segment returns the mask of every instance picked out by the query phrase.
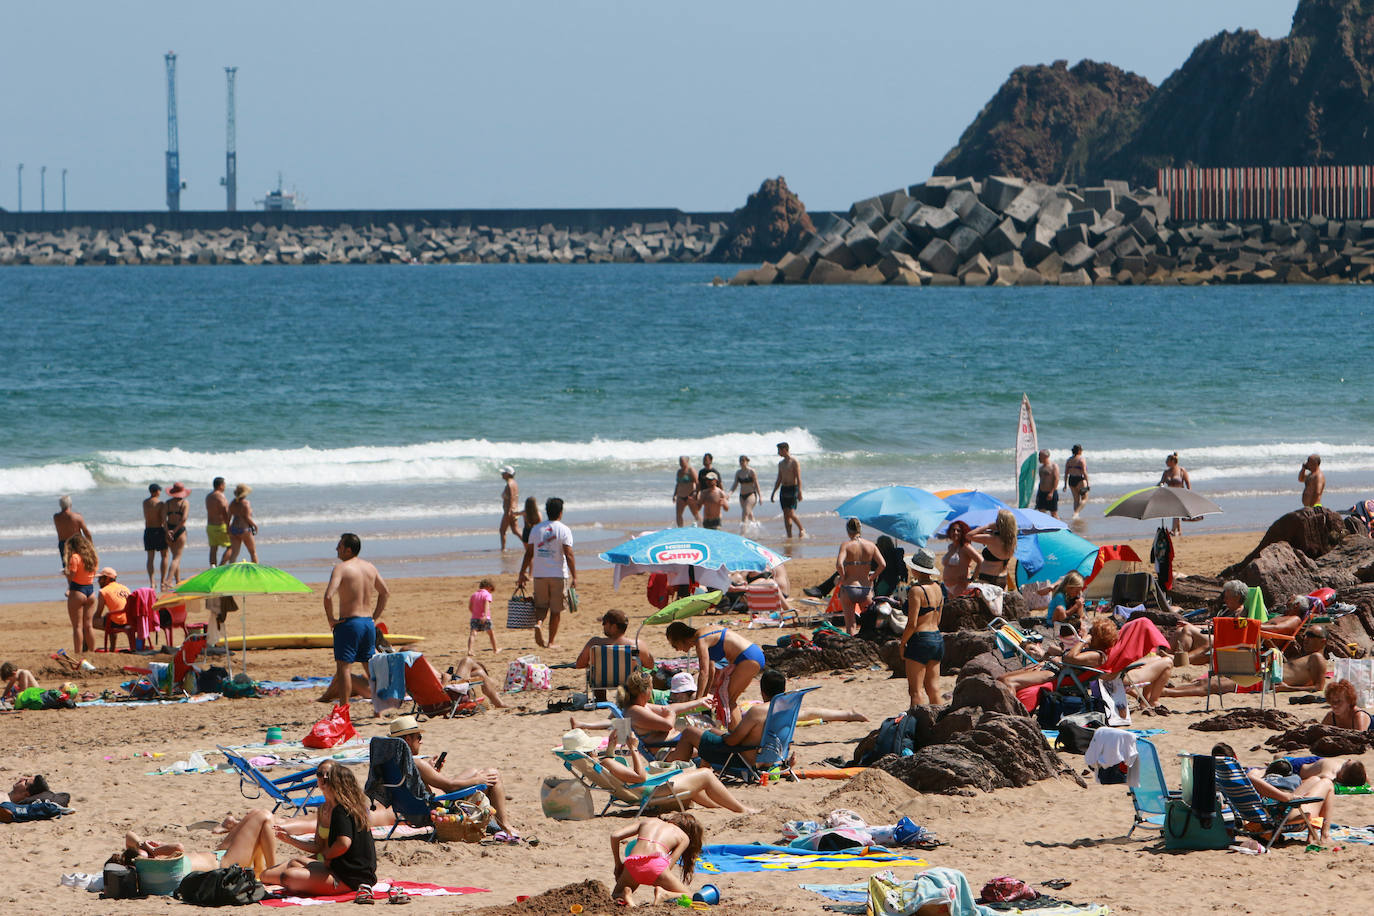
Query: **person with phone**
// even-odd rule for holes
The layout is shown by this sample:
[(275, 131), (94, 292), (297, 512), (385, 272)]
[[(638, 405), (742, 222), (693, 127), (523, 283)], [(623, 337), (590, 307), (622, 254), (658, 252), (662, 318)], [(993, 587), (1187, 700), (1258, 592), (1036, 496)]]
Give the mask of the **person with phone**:
[(480, 784), (487, 785), (486, 793), (493, 807), (495, 821), (500, 829), (494, 837), (499, 841), (514, 844), (519, 843), (521, 838), (512, 826), (507, 809), (505, 786), (500, 773), (494, 768), (467, 768), (446, 775), (440, 770), (448, 752), (445, 752), (432, 764), (420, 756), (423, 737), (423, 730), (414, 716), (399, 716), (390, 723), (389, 735), (403, 739), (409, 747), (417, 769), (424, 783), (437, 793), (446, 793)]

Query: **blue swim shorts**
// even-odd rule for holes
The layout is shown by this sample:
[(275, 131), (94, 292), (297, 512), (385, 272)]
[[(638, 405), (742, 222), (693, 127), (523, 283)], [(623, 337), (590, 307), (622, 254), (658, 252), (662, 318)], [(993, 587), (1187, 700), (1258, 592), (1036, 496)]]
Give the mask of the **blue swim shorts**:
[(336, 661), (366, 663), (375, 652), (376, 631), (373, 619), (367, 615), (342, 619), (333, 629), (334, 657)]

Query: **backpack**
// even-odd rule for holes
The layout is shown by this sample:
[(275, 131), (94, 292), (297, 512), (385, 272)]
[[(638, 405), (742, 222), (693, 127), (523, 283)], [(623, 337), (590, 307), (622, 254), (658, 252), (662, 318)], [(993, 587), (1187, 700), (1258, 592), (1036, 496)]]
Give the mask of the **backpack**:
[(133, 899), (145, 897), (141, 890), (138, 873), (135, 869), (115, 861), (108, 861), (103, 867), (103, 890), (99, 897), (103, 899)]
[(1062, 717), (1058, 724), (1058, 736), (1055, 748), (1074, 754), (1085, 754), (1095, 731), (1106, 724), (1105, 714), (1099, 712), (1082, 712)]
[(878, 728), (875, 742), (857, 765), (867, 766), (882, 757), (892, 754), (900, 756), (910, 756), (914, 751), (917, 723), (916, 718), (904, 713), (885, 719)]
[(661, 609), (670, 602), (671, 591), (668, 584), (668, 576), (664, 573), (652, 573), (649, 577), (646, 589), (646, 596), (648, 603), (656, 608)]
[(182, 880), (174, 896), (187, 904), (212, 907), (249, 905), (260, 901), (267, 895), (264, 886), (256, 880), (254, 872), (237, 865), (225, 868), (190, 873)]

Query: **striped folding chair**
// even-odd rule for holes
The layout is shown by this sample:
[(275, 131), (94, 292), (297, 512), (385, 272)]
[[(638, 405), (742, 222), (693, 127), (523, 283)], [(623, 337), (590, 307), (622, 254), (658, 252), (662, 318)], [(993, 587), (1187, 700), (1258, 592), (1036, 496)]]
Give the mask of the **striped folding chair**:
[(634, 645), (600, 645), (592, 648), (588, 665), (586, 678), (588, 694), (598, 701), (606, 700), (606, 691), (620, 688), (638, 664), (638, 654)]
[(1323, 802), (1319, 797), (1294, 797), (1286, 801), (1263, 798), (1256, 789), (1237, 760), (1229, 757), (1215, 756), (1214, 763), (1216, 787), (1222, 794), (1235, 816), (1235, 830), (1250, 833), (1265, 842), (1265, 850), (1270, 849), (1291, 819), (1306, 825), (1308, 821), (1307, 815), (1299, 809), (1303, 805)]

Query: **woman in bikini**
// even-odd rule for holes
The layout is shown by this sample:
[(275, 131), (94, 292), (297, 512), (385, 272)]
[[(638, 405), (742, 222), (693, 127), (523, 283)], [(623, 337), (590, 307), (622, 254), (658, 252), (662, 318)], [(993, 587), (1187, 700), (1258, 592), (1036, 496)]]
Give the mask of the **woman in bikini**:
[(237, 559), (242, 548), (246, 546), (252, 562), (257, 564), (258, 558), (256, 552), (255, 537), (258, 531), (247, 496), (252, 492), (252, 487), (245, 484), (238, 484), (235, 489), (235, 499), (229, 503), (230, 520), (229, 525), (229, 532), (231, 539), (231, 548), (224, 562), (231, 563)]
[(982, 545), (977, 572), (977, 581), (1007, 589), (1016, 588), (1011, 566), (1015, 558), (1018, 529), (1016, 518), (1009, 509), (998, 510), (995, 522), (970, 531), (968, 537), (969, 543)]
[[(642, 886), (654, 888), (654, 902), (659, 903), (661, 888), (673, 895), (685, 894), (704, 840), (704, 830), (693, 816), (684, 812), (669, 812), (654, 818), (643, 818), (611, 835), (616, 883), (611, 895), (616, 902), (626, 906), (633, 906), (632, 891)], [(675, 863), (680, 867), (681, 880), (671, 874), (670, 870)]]
[(676, 650), (685, 652), (695, 650), (699, 660), (698, 699), (714, 693), (721, 699), (721, 719), (725, 726), (732, 729), (739, 723), (741, 715), (738, 705), (738, 699), (752, 680), (760, 674), (766, 662), (762, 649), (735, 631), (722, 627), (703, 633), (682, 621), (674, 621), (668, 625), (666, 635), (669, 642)]
[[(678, 714), (705, 707), (707, 701), (694, 695), (690, 700), (658, 705), (652, 702), (652, 681), (650, 676), (640, 669), (629, 674), (619, 690), (617, 699), (624, 716), (630, 720), (632, 731), (653, 744), (665, 744), (675, 742), (680, 734), (677, 725)], [(574, 715), (570, 717), (572, 729), (610, 729), (612, 720), (583, 720)]]
[(194, 871), (210, 871), (235, 865), (254, 870), (259, 876), (275, 865), (275, 838), (272, 826), (272, 813), (265, 809), (253, 809), (235, 821), (216, 851), (187, 851), (182, 843), (163, 843), (150, 839), (146, 840), (131, 832), (125, 834), (125, 850), (113, 858), (138, 871), (142, 891), (149, 895), (172, 896), (185, 876)]
[(187, 523), (189, 516), (189, 503), (186, 497), (190, 495), (191, 490), (177, 481), (169, 490), (164, 510), (164, 524), (171, 560), (167, 570), (167, 579), (161, 585), (162, 590), (173, 587), (180, 581), (180, 560), (187, 543)]
[[(679, 770), (664, 787), (654, 792), (668, 797), (690, 795), (689, 800), (707, 808), (723, 808), (735, 813), (757, 813), (756, 809), (745, 808), (728, 789), (708, 765)], [(621, 749), (616, 749), (617, 742), (613, 732), (606, 749), (600, 752), (598, 761), (607, 772), (628, 785), (643, 783), (649, 776), (645, 755), (639, 752), (639, 742), (632, 731)], [(617, 757), (625, 757), (625, 762), (621, 762)]]
[(970, 568), (981, 561), (978, 552), (968, 541), (970, 529), (964, 521), (954, 521), (949, 526), (945, 536), (950, 542), (950, 547), (941, 559), (942, 573), (942, 582), (946, 591), (946, 597), (958, 597), (967, 591), (971, 577)]
[(730, 489), (732, 495), (737, 487), (740, 493), (739, 502), (741, 517), (742, 529), (757, 524), (753, 512), (754, 506), (758, 503), (761, 494), (756, 471), (749, 466), (749, 457), (742, 454), (739, 458), (739, 468), (735, 474), (734, 480)]
[(676, 473), (673, 497), (676, 511), (676, 523), (678, 527), (684, 527), (684, 509), (690, 509), (694, 522), (699, 523), (700, 517), (696, 499), (697, 483), (697, 473), (691, 466), (688, 456), (682, 455), (679, 459), (679, 466)]
[(1072, 455), (1065, 463), (1065, 488), (1071, 492), (1073, 499), (1073, 517), (1077, 518), (1090, 489), (1086, 462), (1082, 455), (1082, 445), (1076, 444), (1072, 448)]
[(527, 544), (530, 530), (543, 520), (535, 497), (531, 496), (525, 500), (523, 512), (523, 523), (520, 537), (522, 542)]
[(921, 705), (921, 693), (924, 688), (926, 703), (932, 706), (942, 703), (938, 683), (941, 662), (944, 654), (944, 641), (939, 627), (944, 596), (941, 586), (933, 578), (936, 572), (934, 555), (925, 549), (921, 549), (905, 561), (913, 580), (907, 592), (907, 622), (901, 638), (905, 668), (911, 706)]
[(95, 577), (98, 566), (98, 557), (93, 546), (89, 540), (78, 534), (71, 537), (64, 543), (64, 566), (68, 583), (66, 595), (69, 618), (72, 628), (74, 652), (78, 659), (84, 652), (95, 651), (96, 639), (94, 627), (95, 597)]
[[(1111, 619), (1105, 617), (1095, 620), (1091, 627), (1088, 640), (1075, 646), (1064, 654), (1063, 660), (1071, 665), (1101, 669), (1105, 664), (1108, 652), (1116, 643), (1119, 637), (1118, 629)], [(1029, 686), (1050, 683), (1058, 676), (1058, 671), (1042, 661), (1036, 665), (1001, 675), (998, 680), (1015, 692)]]
[(844, 617), (846, 634), (853, 635), (855, 629), (856, 611), (861, 612), (868, 608), (872, 601), (873, 581), (885, 570), (886, 562), (876, 545), (861, 536), (861, 524), (857, 518), (849, 518), (846, 523), (848, 539), (839, 549), (836, 560), (837, 581), (840, 592), (840, 602)]
[(1324, 697), (1332, 710), (1326, 715), (1321, 724), (1365, 732), (1374, 732), (1374, 719), (1368, 712), (1357, 705), (1357, 696), (1354, 686), (1347, 680), (1341, 679), (1330, 684), (1325, 688)]
[[(1157, 485), (1178, 488), (1191, 489), (1191, 482), (1188, 472), (1180, 466), (1178, 453), (1175, 452), (1166, 457), (1166, 466)], [(1181, 518), (1172, 518), (1172, 534), (1177, 535), (1181, 534)]]

